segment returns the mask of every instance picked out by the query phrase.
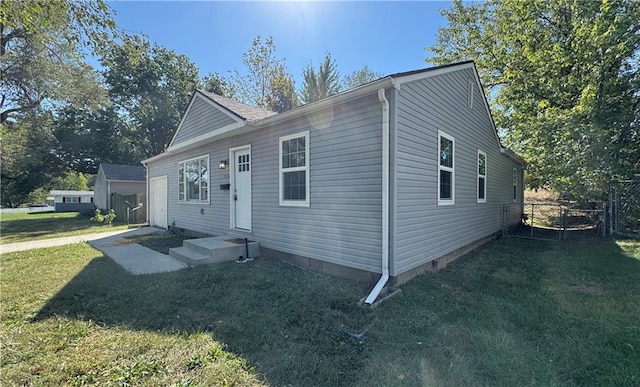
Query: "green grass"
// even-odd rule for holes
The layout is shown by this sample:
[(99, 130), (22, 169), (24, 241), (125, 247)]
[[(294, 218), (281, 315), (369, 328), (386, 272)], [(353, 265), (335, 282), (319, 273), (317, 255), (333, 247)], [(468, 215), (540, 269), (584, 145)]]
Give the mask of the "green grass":
[(83, 216), (76, 212), (61, 213), (49, 212), (47, 213), (24, 213), (2, 214), (0, 218), (0, 244), (4, 244), (78, 235), (126, 229), (127, 225), (117, 225), (111, 226), (101, 225), (90, 221), (88, 217)]
[[(572, 385), (640, 385), (640, 242), (632, 240), (559, 243), (502, 238), (456, 261), (438, 273), (420, 276), (403, 286), (401, 293), (372, 310), (357, 306), (357, 300), (371, 290), (369, 286), (306, 272), (273, 259), (243, 264), (232, 263), (197, 267), (176, 272), (134, 277), (85, 244), (2, 255), (2, 305), (0, 385), (239, 385), (349, 386)], [(348, 338), (343, 331), (357, 332), (369, 328), (363, 344)]]

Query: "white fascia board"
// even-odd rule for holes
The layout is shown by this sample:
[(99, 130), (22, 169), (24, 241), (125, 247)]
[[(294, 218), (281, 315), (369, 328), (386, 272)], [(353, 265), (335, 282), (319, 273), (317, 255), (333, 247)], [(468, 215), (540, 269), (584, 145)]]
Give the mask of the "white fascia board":
[(501, 147), (500, 152), (515, 161), (520, 164), (524, 167), (526, 167), (526, 163), (524, 159), (510, 149), (509, 148)]
[(475, 69), (475, 68), (472, 62), (466, 63), (451, 65), (440, 68), (434, 69), (427, 69), (419, 73), (401, 76), (395, 78), (395, 84), (397, 89), (400, 90), (403, 83), (406, 83), (424, 79), (449, 73), (469, 68)]

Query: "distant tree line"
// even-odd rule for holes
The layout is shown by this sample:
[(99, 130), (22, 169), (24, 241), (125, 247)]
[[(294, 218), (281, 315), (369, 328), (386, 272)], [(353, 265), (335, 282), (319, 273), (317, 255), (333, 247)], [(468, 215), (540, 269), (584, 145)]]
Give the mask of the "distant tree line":
[[(318, 74), (310, 67), (303, 71), (306, 80), (314, 77), (314, 83), (307, 83), (298, 91), (283, 58), (277, 57), (274, 39), (256, 37), (248, 51), (243, 54), (244, 71), (232, 70), (226, 78), (217, 73), (209, 74), (200, 79), (197, 66), (187, 57), (148, 41), (144, 36), (128, 35), (117, 28), (112, 11), (103, 0), (14, 0), (2, 2), (0, 14), (0, 102), (1, 200), (3, 206), (15, 206), (27, 202), (43, 202), (50, 189), (87, 189), (86, 179), (97, 172), (99, 164), (104, 162), (132, 164), (162, 152), (168, 145), (195, 88), (200, 88), (253, 105), (279, 112), (335, 94), (360, 82), (367, 82), (380, 76), (366, 67), (343, 80), (339, 79), (335, 63), (327, 53), (328, 67), (320, 67)], [(104, 70), (98, 72), (86, 63), (86, 54), (97, 56)]]
[[(280, 112), (325, 98), (382, 77), (366, 66), (342, 78), (335, 60), (328, 51), (317, 68), (312, 62), (302, 70), (302, 83), (298, 88), (272, 38), (256, 37), (243, 56), (244, 68), (224, 75), (214, 72), (200, 79), (197, 67), (189, 58), (138, 36), (125, 34), (117, 28), (112, 11), (103, 0), (0, 0), (0, 161), (2, 206), (13, 206), (29, 201), (41, 201), (50, 188), (84, 188), (83, 178), (95, 174), (101, 162), (135, 164), (166, 149), (196, 87), (253, 105)], [(449, 24), (440, 30), (429, 61), (435, 65), (474, 59), (503, 141), (527, 160), (527, 185), (532, 188), (551, 188), (583, 201), (603, 197), (609, 180), (640, 179), (640, 1), (628, 0), (587, 1), (488, 0), (481, 3), (456, 1), (442, 12)], [(86, 63), (88, 53), (99, 58), (104, 70), (98, 72)]]

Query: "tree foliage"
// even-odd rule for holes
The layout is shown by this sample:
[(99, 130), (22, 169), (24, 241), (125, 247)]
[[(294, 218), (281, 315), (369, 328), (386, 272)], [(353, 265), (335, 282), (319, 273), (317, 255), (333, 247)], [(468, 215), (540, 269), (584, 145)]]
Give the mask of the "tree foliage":
[(46, 99), (53, 102), (95, 107), (106, 101), (106, 95), (99, 85), (96, 73), (82, 60), (84, 51), (99, 52), (103, 44), (116, 34), (112, 13), (102, 0), (73, 1), (69, 0), (2, 0), (0, 10), (0, 66), (2, 74), (0, 81), (0, 123), (4, 123), (10, 116), (25, 112), (37, 108)]
[(287, 73), (284, 67), (279, 66), (274, 70), (270, 84), (270, 91), (267, 97), (267, 100), (265, 108), (275, 112), (282, 112), (290, 110), (299, 105), (293, 77)]
[(125, 134), (141, 160), (163, 152), (169, 144), (193, 93), (199, 82), (197, 67), (185, 55), (179, 55), (168, 49), (136, 36), (131, 36), (124, 39), (123, 44), (113, 44), (100, 61), (105, 68), (104, 75), (111, 100), (118, 108), (121, 115), (131, 130)]
[(366, 65), (360, 69), (355, 71), (347, 76), (345, 76), (343, 81), (346, 89), (351, 89), (359, 86), (373, 81), (383, 77), (383, 74), (378, 73), (372, 70)]
[(23, 114), (19, 122), (8, 121), (0, 126), (0, 135), (2, 139), (0, 143), (0, 154), (1, 174), (0, 195), (3, 206), (14, 207), (24, 203), (30, 193), (39, 187), (46, 186), (54, 176), (65, 171), (59, 171), (57, 159), (50, 151), (56, 145), (56, 140), (53, 134), (53, 118), (51, 114), (43, 113), (36, 114), (33, 110)]
[(303, 82), (300, 94), (300, 99), (302, 103), (306, 104), (337, 94), (341, 91), (342, 87), (340, 80), (340, 76), (335, 61), (328, 52), (322, 63), (316, 71), (311, 63), (303, 71)]
[[(237, 92), (237, 96), (241, 102), (251, 105), (266, 108), (289, 109), (297, 105), (297, 100), (293, 78), (286, 70), (285, 59), (276, 57), (276, 47), (273, 38), (269, 37), (263, 41), (261, 37), (253, 38), (252, 46), (243, 55), (243, 63), (246, 68), (244, 74), (234, 69), (231, 79), (232, 85)], [(280, 112), (285, 110), (277, 110)]]
[(233, 99), (237, 98), (236, 90), (233, 84), (228, 80), (219, 74), (217, 73), (211, 73), (202, 78), (200, 87), (206, 91), (229, 98)]
[(637, 177), (640, 158), (640, 74), (640, 2), (627, 0), (577, 1), (507, 0), (465, 4), (457, 0), (451, 9), (443, 11), (449, 25), (440, 30), (437, 42), (431, 49), (436, 55), (428, 60), (438, 64), (474, 59), (484, 85), (489, 86), (497, 125), (506, 133), (505, 142), (528, 160), (528, 182), (531, 187), (548, 187), (573, 194), (575, 198), (587, 199), (601, 196), (609, 179)]

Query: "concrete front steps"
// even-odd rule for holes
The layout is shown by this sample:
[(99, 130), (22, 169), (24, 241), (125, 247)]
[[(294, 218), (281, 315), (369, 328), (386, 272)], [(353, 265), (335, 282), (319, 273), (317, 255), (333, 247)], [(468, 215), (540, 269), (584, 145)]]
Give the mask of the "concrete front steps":
[(240, 238), (226, 237), (211, 237), (204, 238), (185, 240), (182, 247), (172, 248), (169, 249), (169, 255), (191, 266), (233, 261), (237, 261), (241, 255), (244, 259), (251, 258), (258, 258), (260, 254), (259, 242), (248, 240), (249, 257), (246, 256), (245, 245), (245, 240)]

